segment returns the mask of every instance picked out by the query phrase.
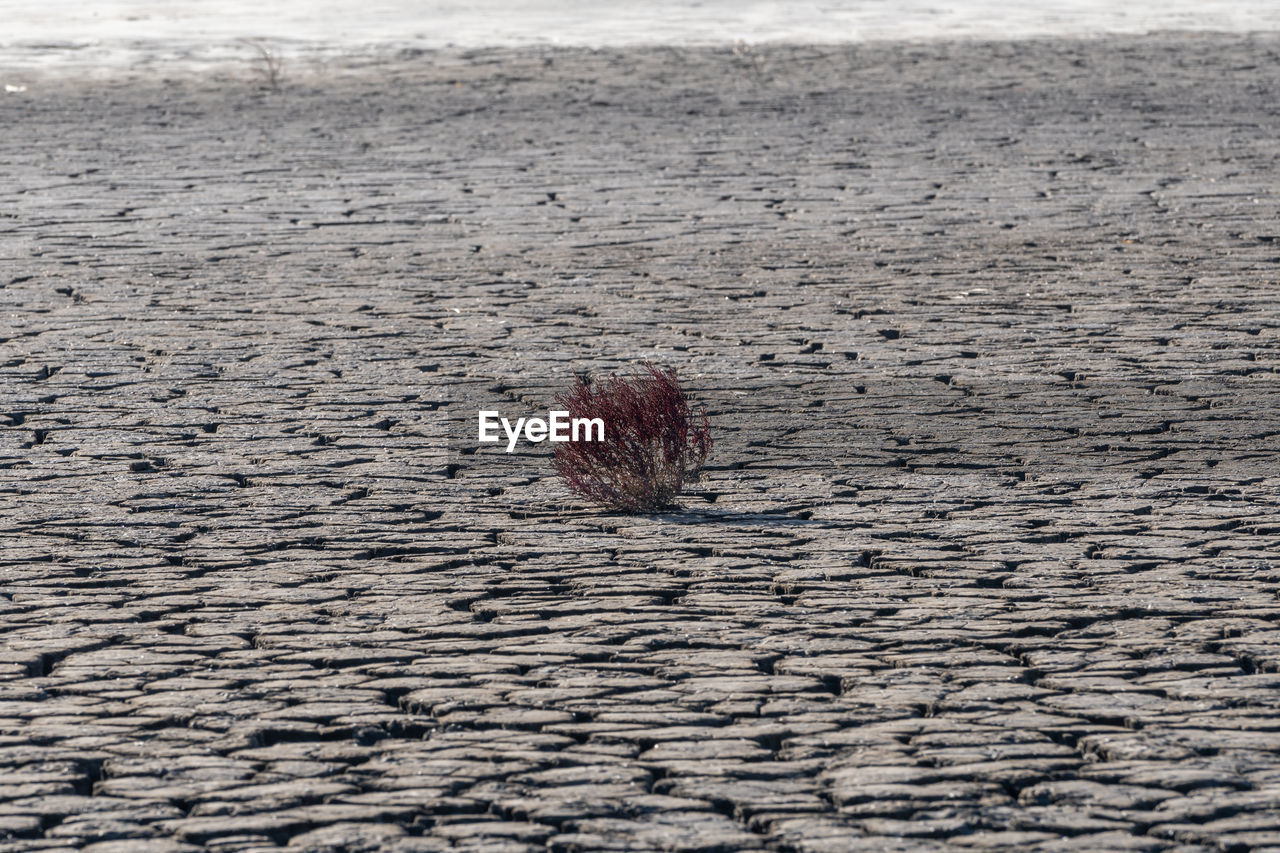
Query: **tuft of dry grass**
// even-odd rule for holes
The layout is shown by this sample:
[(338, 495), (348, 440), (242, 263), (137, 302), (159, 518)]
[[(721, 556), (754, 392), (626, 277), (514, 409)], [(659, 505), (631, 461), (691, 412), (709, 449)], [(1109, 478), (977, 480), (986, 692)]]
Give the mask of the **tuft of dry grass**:
[(273, 92), (280, 92), (283, 75), (283, 60), (280, 54), (274, 50), (260, 38), (242, 38), (237, 40), (254, 50), (257, 54), (254, 60), (263, 81), (263, 88)]
[(589, 441), (583, 436), (557, 446), (554, 459), (555, 470), (571, 490), (593, 502), (622, 512), (643, 513), (670, 507), (685, 485), (695, 480), (712, 447), (709, 422), (704, 409), (692, 407), (672, 370), (664, 370), (647, 361), (635, 375), (628, 377), (613, 376), (595, 383), (579, 376), (569, 392), (556, 396), (556, 402), (574, 418), (600, 418), (604, 425), (604, 441)]

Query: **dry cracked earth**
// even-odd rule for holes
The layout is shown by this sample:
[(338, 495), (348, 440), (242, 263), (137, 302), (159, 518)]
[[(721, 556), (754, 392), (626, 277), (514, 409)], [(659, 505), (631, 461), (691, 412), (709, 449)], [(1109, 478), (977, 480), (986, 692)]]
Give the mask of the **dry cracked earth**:
[[(288, 69), (280, 90), (265, 90), (251, 65), (192, 75), (152, 68), (100, 79), (42, 76), (0, 99), (0, 851), (798, 851), (1280, 851), (1280, 386), (1280, 39), (1167, 35), (1086, 41), (401, 53)], [(543, 413), (578, 370), (604, 375), (646, 358), (674, 367), (711, 415), (717, 447), (681, 511), (627, 518), (582, 505), (552, 477), (547, 445), (477, 445), (475, 412)]]

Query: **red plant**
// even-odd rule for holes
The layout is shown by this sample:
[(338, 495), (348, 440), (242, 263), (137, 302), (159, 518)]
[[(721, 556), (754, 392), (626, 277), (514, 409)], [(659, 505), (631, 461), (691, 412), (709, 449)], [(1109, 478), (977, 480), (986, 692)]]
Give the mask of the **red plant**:
[(579, 376), (571, 390), (554, 398), (571, 418), (599, 418), (604, 424), (604, 441), (587, 441), (583, 436), (557, 446), (553, 466), (571, 490), (592, 501), (625, 512), (647, 512), (669, 507), (687, 482), (694, 481), (712, 446), (708, 417), (701, 408), (694, 410), (680, 387), (674, 370), (664, 370), (648, 362), (631, 378), (613, 377), (594, 383)]

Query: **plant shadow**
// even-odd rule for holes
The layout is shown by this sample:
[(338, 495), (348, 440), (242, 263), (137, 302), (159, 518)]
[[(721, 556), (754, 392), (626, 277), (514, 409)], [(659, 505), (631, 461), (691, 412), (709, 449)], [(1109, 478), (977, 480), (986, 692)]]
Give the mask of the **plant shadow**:
[(781, 511), (775, 512), (762, 512), (738, 511), (727, 509), (677, 507), (652, 514), (657, 518), (682, 524), (705, 524), (738, 525), (746, 524), (767, 527), (805, 527), (828, 528), (840, 526), (838, 522), (828, 520), (807, 518)]

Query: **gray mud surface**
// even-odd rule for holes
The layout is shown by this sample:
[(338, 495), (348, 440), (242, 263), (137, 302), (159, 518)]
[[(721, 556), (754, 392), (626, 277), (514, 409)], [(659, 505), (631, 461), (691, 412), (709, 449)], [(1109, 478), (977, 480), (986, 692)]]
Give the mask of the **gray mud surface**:
[[(286, 75), (281, 91), (263, 91), (249, 65), (199, 78), (139, 74), (91, 84), (51, 76), (0, 102), (0, 850), (697, 851), (1256, 851), (1280, 849), (1280, 283), (1280, 40), (1166, 36), (1078, 42), (411, 54)], [(627, 518), (584, 507), (554, 480), (545, 443), (511, 453), (474, 441), (477, 409), (542, 414), (579, 369), (604, 373), (646, 358), (674, 366), (712, 415), (717, 445), (706, 475), (678, 512)]]

